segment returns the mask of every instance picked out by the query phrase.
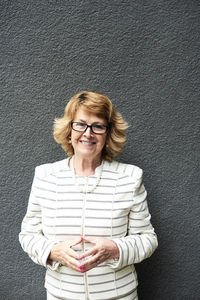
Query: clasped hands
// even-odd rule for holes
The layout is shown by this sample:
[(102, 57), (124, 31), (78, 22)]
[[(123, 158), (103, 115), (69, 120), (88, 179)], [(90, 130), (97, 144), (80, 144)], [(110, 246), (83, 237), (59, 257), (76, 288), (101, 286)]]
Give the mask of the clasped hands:
[[(50, 254), (47, 261), (52, 261), (52, 260), (60, 262), (61, 264), (79, 272), (83, 273), (95, 267), (99, 264), (109, 259), (115, 258), (119, 258), (119, 250), (117, 245), (113, 241), (106, 238), (89, 237), (81, 236), (80, 238), (68, 241), (61, 242), (54, 245), (51, 250)], [(85, 242), (92, 244), (92, 247), (87, 251), (80, 255), (76, 254), (78, 253), (71, 248), (85, 241)], [(79, 261), (84, 259), (84, 263)]]

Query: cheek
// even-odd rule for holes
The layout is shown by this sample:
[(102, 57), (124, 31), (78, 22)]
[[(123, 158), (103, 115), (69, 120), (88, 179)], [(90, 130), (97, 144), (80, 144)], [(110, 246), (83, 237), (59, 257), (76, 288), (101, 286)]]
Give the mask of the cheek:
[(104, 138), (103, 136), (100, 142), (101, 148), (103, 148), (106, 142), (106, 135)]
[(78, 139), (80, 136), (80, 134), (73, 131), (71, 134), (71, 139), (72, 145), (76, 144)]

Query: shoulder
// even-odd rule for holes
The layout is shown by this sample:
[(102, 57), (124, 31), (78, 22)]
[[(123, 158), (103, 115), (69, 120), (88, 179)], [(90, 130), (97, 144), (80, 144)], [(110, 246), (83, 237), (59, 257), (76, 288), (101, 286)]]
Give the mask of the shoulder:
[(35, 168), (35, 174), (37, 177), (44, 178), (50, 175), (53, 175), (61, 171), (67, 170), (68, 168), (68, 158), (65, 159), (51, 163), (48, 163), (40, 165)]
[(139, 167), (135, 165), (123, 163), (114, 160), (111, 162), (106, 162), (106, 168), (112, 172), (118, 175), (118, 177), (120, 177), (125, 176), (133, 179), (133, 178), (137, 180), (137, 179), (141, 179), (143, 175), (143, 170)]

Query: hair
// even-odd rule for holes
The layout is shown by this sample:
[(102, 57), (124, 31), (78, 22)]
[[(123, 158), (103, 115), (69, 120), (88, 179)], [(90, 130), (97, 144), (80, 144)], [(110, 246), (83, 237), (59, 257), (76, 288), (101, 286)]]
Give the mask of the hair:
[(106, 120), (108, 124), (108, 128), (107, 137), (105, 145), (102, 150), (102, 158), (108, 161), (112, 161), (122, 150), (126, 142), (126, 132), (125, 132), (128, 127), (128, 123), (122, 118), (121, 114), (116, 111), (112, 103), (108, 97), (100, 93), (95, 92), (91, 91), (81, 91), (73, 96), (69, 101), (65, 107), (64, 116), (61, 118), (55, 118), (54, 122), (53, 131), (53, 135), (56, 142), (60, 144), (66, 153), (70, 156), (74, 155), (74, 150), (71, 141), (71, 123), (73, 120), (78, 109), (81, 108), (97, 116)]

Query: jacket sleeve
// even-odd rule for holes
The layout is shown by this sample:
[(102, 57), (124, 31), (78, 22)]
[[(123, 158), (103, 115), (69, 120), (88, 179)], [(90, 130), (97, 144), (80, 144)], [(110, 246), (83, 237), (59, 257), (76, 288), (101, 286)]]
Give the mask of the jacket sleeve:
[(138, 263), (151, 256), (157, 247), (158, 245), (157, 237), (154, 231), (154, 229), (150, 221), (151, 220), (151, 216), (149, 212), (147, 201), (147, 193), (144, 186), (142, 182), (142, 175), (143, 173), (141, 169), (138, 169), (138, 177), (136, 181), (138, 183), (134, 186), (133, 195), (133, 204), (130, 211), (129, 216), (128, 229), (127, 234), (125, 237), (113, 239), (119, 248), (120, 254), (118, 261), (110, 265), (113, 268), (121, 268), (131, 264)]
[(23, 249), (35, 263), (39, 264), (47, 268), (53, 269), (53, 270), (57, 268), (59, 264), (58, 262), (53, 262), (51, 265), (47, 263), (47, 260), (52, 247), (56, 242), (49, 240), (43, 235), (42, 224), (42, 218), (41, 207), (38, 200), (35, 187), (37, 186), (37, 175), (39, 167), (36, 167), (35, 174), (32, 186), (30, 195), (26, 214), (22, 222), (21, 228), (21, 232), (19, 234), (19, 241)]

